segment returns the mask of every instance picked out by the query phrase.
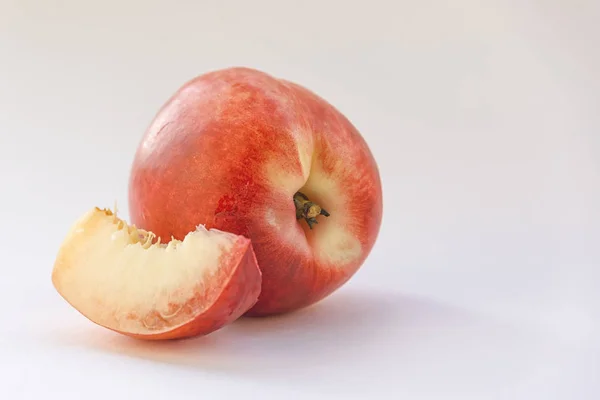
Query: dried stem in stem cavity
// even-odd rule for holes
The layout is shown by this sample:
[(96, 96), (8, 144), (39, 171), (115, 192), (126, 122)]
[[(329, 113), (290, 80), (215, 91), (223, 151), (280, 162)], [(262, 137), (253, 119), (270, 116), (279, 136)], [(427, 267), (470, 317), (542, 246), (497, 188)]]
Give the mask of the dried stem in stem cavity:
[(320, 215), (324, 215), (325, 217), (329, 217), (330, 215), (326, 210), (322, 208), (317, 204), (309, 200), (309, 198), (304, 194), (300, 192), (296, 192), (293, 198), (296, 210), (296, 220), (303, 219), (307, 222), (310, 229), (313, 229), (313, 224), (318, 224), (316, 217)]

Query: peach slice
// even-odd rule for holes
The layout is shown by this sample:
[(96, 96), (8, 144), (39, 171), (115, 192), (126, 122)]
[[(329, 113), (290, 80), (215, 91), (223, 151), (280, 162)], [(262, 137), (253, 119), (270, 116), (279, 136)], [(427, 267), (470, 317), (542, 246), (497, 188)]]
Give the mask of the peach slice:
[(127, 224), (110, 210), (94, 207), (75, 222), (60, 247), (52, 272), (52, 283), (60, 295), (81, 314), (96, 324), (131, 337), (154, 340), (161, 339), (176, 339), (208, 334), (237, 319), (256, 303), (261, 289), (261, 275), (250, 240), (246, 237), (214, 229), (209, 230), (202, 226), (189, 233), (180, 241), (174, 239), (167, 243), (160, 243), (154, 234)]

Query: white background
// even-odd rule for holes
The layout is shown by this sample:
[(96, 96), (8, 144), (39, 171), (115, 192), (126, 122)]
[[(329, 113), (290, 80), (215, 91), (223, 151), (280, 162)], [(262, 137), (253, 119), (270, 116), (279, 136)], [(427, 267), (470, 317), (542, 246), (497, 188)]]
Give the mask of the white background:
[[(599, 294), (600, 234), (600, 3), (592, 1), (355, 1), (279, 0), (170, 2), (151, 0), (60, 1), (0, 0), (0, 239), (3, 251), (0, 276), (0, 387), (3, 399), (189, 399), (207, 398), (306, 399), (540, 399), (591, 400), (600, 398)], [(346, 286), (316, 306), (284, 318), (240, 321), (208, 337), (182, 342), (151, 344), (131, 341), (89, 323), (61, 299), (51, 286), (50, 274), (56, 252), (70, 224), (91, 206), (111, 207), (116, 200), (127, 218), (126, 190), (130, 163), (141, 135), (160, 106), (182, 83), (201, 73), (234, 65), (251, 66), (302, 84), (319, 93), (346, 114), (362, 132), (379, 163), (384, 186), (384, 219), (379, 241), (363, 268)]]

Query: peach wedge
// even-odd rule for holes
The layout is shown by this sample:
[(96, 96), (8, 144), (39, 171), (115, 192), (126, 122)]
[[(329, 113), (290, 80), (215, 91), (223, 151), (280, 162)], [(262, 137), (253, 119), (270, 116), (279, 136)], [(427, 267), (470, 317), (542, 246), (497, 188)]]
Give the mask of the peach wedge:
[(201, 226), (186, 235), (181, 241), (173, 239), (167, 243), (161, 243), (153, 233), (129, 225), (110, 210), (94, 207), (75, 222), (60, 246), (52, 272), (52, 283), (60, 295), (74, 308), (87, 318), (98, 325), (131, 337), (150, 340), (183, 338), (208, 334), (237, 319), (256, 303), (261, 289), (261, 275), (250, 240), (243, 236)]

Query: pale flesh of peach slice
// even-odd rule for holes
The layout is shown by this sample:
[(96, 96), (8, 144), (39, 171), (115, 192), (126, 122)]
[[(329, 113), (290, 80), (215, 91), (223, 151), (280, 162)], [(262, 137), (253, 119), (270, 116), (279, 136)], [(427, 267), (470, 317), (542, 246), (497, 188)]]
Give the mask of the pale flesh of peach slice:
[(128, 225), (110, 210), (94, 208), (76, 221), (61, 244), (52, 273), (52, 282), (57, 291), (69, 304), (94, 323), (114, 331), (133, 337), (147, 339), (173, 339), (208, 334), (235, 320), (256, 303), (261, 289), (261, 275), (249, 238), (217, 230), (208, 230), (201, 226), (180, 241), (174, 239), (167, 243), (158, 242), (152, 233)]

